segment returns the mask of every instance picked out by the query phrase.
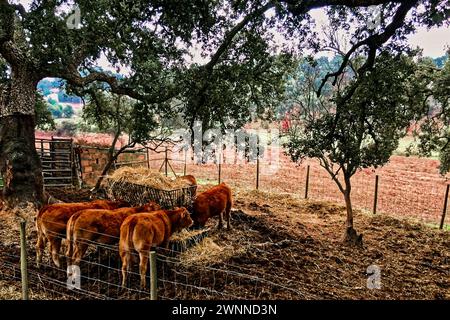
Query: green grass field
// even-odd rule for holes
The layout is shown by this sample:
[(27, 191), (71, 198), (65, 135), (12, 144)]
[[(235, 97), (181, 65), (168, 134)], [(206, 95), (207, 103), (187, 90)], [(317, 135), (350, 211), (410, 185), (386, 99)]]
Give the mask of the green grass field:
[[(397, 149), (393, 152), (393, 155), (403, 156), (407, 156), (407, 151), (408, 147), (412, 146), (412, 150), (417, 150), (418, 141), (413, 137), (411, 136), (406, 136), (399, 141), (399, 145)], [(439, 153), (435, 152), (429, 157), (425, 157), (431, 159), (438, 160), (438, 154)], [(417, 154), (413, 153), (414, 154), (410, 154), (410, 156), (418, 156)]]

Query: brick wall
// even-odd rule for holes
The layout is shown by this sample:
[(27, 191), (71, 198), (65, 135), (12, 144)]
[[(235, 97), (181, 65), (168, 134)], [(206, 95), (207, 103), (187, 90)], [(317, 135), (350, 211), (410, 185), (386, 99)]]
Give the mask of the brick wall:
[[(93, 186), (96, 182), (107, 162), (108, 154), (108, 148), (103, 148), (87, 146), (80, 146), (80, 154), (82, 174), (82, 180), (84, 185)], [(146, 153), (141, 151), (136, 152), (130, 151), (131, 152), (122, 153), (119, 157), (117, 163), (116, 162), (117, 167), (124, 165), (131, 166), (146, 166)], [(113, 165), (113, 167), (111, 171), (115, 170)]]

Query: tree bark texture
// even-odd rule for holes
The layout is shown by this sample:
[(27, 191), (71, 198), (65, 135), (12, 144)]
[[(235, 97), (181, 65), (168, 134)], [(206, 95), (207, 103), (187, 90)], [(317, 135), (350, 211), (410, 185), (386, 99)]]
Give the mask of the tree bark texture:
[(4, 86), (0, 93), (0, 170), (3, 180), (4, 186), (2, 191), (4, 204), (7, 208), (30, 202), (39, 207), (43, 203), (44, 197), (43, 181), (41, 163), (35, 148), (35, 124), (34, 113), (36, 94), (36, 86), (37, 82), (33, 77), (33, 73), (25, 68), (18, 68), (13, 66), (9, 86)]

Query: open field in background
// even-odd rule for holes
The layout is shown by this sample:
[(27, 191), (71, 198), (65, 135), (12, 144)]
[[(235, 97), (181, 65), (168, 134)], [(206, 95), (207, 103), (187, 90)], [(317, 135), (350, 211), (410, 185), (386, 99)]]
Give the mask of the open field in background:
[[(442, 212), (447, 180), (438, 173), (439, 161), (432, 159), (414, 157), (392, 156), (390, 162), (385, 166), (376, 170), (368, 169), (359, 171), (352, 179), (352, 194), (353, 204), (355, 208), (372, 211), (374, 199), (375, 177), (379, 174), (379, 183), (377, 212), (403, 216), (435, 225), (439, 223)], [(308, 197), (313, 200), (321, 200), (330, 201), (340, 204), (344, 204), (343, 197), (327, 172), (319, 165), (317, 161), (307, 160), (299, 166), (294, 163), (283, 153), (279, 151), (279, 164), (276, 170), (270, 173), (268, 169), (276, 163), (276, 156), (260, 161), (260, 173), (259, 190), (277, 193), (291, 193), (304, 197), (305, 191), (307, 166), (310, 165), (310, 173)], [(221, 180), (234, 187), (254, 189), (256, 185), (256, 163), (244, 164), (221, 164)], [(218, 164), (203, 164), (199, 165), (188, 163), (186, 169), (187, 174), (193, 174), (198, 179), (200, 184), (213, 184), (218, 182)], [(177, 173), (182, 174), (184, 169), (184, 154), (173, 154), (169, 152), (168, 159), (179, 159), (170, 162), (173, 168)], [(150, 168), (159, 169), (164, 160), (164, 152), (160, 153), (151, 152), (150, 157)], [(274, 155), (277, 150), (272, 150)]]
[[(393, 152), (394, 155), (401, 156), (405, 156), (408, 154), (407, 149), (411, 147), (411, 148), (417, 152), (417, 150), (419, 143), (418, 139), (414, 138), (411, 134), (400, 139), (398, 148)], [(439, 158), (439, 153), (434, 151), (431, 154), (428, 158), (429, 159), (438, 160)]]

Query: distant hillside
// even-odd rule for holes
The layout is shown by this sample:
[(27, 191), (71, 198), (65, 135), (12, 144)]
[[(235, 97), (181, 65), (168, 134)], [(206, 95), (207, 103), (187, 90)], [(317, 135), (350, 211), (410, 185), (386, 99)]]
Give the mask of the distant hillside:
[(448, 54), (444, 55), (440, 57), (433, 59), (433, 61), (438, 68), (442, 68), (447, 60), (448, 58)]
[(64, 83), (61, 79), (53, 78), (45, 78), (38, 83), (37, 87), (39, 91), (40, 91), (47, 101), (51, 98), (52, 99), (59, 103), (71, 103), (78, 104), (82, 103), (81, 98), (77, 96), (73, 96), (66, 94), (64, 87)]

